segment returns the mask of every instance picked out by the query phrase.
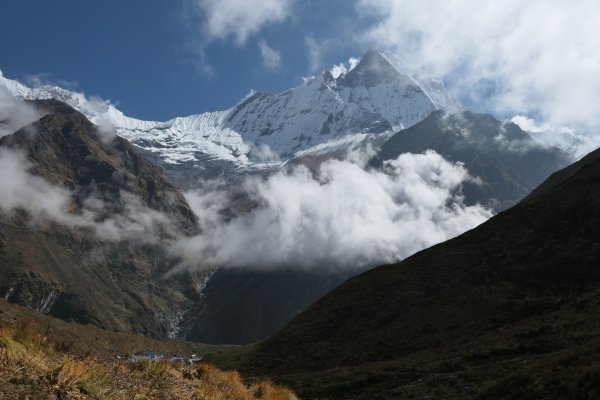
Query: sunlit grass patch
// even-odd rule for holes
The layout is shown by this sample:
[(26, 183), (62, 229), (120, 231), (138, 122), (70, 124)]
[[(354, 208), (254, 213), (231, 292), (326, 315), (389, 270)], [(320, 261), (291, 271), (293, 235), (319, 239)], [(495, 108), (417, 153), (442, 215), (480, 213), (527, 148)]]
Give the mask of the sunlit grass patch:
[(168, 391), (170, 399), (221, 400), (298, 400), (289, 390), (274, 385), (269, 381), (261, 381), (255, 384), (247, 384), (237, 371), (223, 371), (207, 363), (190, 365), (143, 359), (137, 362), (123, 361), (106, 362), (88, 355), (82, 358), (66, 353), (46, 336), (37, 333), (25, 325), (0, 327), (0, 398), (60, 398), (129, 400), (130, 399), (161, 399)]

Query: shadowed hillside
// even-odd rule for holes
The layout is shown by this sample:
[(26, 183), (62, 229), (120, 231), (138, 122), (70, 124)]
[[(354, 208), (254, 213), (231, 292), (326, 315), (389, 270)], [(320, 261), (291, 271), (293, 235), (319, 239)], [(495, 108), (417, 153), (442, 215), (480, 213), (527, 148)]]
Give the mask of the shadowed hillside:
[(256, 374), (273, 374), (296, 387), (302, 396), (323, 395), (344, 399), (361, 398), (531, 398), (594, 398), (600, 391), (600, 366), (597, 361), (600, 347), (600, 289), (600, 149), (586, 158), (549, 178), (540, 191), (476, 228), (458, 237), (420, 252), (398, 264), (379, 267), (351, 279), (307, 309), (279, 332), (248, 351), (243, 357), (245, 369)]

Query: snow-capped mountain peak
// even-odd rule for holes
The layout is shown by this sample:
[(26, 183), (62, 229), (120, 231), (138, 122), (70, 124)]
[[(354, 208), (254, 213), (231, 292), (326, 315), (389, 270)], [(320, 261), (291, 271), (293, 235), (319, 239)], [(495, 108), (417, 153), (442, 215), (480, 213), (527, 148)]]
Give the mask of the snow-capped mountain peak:
[(420, 80), (409, 74), (399, 58), (384, 54), (374, 49), (369, 49), (355, 68), (335, 78), (328, 70), (316, 77), (308, 79), (301, 85), (281, 93), (254, 92), (230, 109), (177, 118), (165, 122), (136, 120), (125, 115), (108, 102), (86, 98), (83, 94), (70, 91), (54, 86), (31, 88), (0, 76), (0, 83), (8, 88), (14, 95), (27, 99), (56, 98), (66, 102), (83, 113), (95, 123), (114, 127), (117, 133), (168, 164), (196, 164), (199, 159), (214, 158), (231, 162), (241, 166), (251, 164), (253, 149), (267, 146), (283, 160), (288, 159), (297, 152), (355, 135), (386, 135), (419, 122), (433, 111), (440, 109), (453, 111), (459, 108), (439, 81)]
[(339, 79), (339, 84), (349, 87), (363, 86), (367, 88), (375, 87), (382, 84), (399, 83), (407, 85), (413, 83), (411, 78), (401, 69), (393, 65), (388, 61), (384, 55), (372, 47), (365, 54), (355, 68), (351, 70)]

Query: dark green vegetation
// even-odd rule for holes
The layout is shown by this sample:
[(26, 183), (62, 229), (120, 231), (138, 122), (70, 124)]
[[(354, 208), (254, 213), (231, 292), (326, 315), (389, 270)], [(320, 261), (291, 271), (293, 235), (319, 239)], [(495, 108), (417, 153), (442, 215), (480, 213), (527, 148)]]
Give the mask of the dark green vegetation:
[(249, 374), (275, 376), (298, 391), (302, 398), (376, 399), (380, 398), (507, 399), (594, 399), (600, 396), (600, 209), (600, 149), (579, 162), (553, 175), (535, 192), (520, 203), (461, 236), (420, 252), (398, 264), (379, 267), (351, 279), (315, 303), (273, 336), (243, 351), (217, 356), (215, 360), (240, 366)]
[(381, 165), (382, 161), (396, 158), (403, 153), (421, 153), (429, 149), (434, 150), (448, 160), (454, 162), (462, 162), (471, 175), (481, 179), (481, 183), (465, 183), (463, 189), (466, 204), (480, 203), (499, 211), (505, 209), (517, 203), (552, 173), (568, 165), (567, 156), (557, 149), (543, 148), (513, 122), (499, 121), (490, 115), (473, 113), (468, 111), (451, 114), (441, 111), (435, 111), (419, 123), (396, 134), (382, 146), (381, 150), (372, 162), (375, 165)]
[[(158, 243), (146, 243), (134, 240), (112, 240), (96, 236), (89, 230), (48, 221), (34, 221), (26, 212), (17, 211), (0, 217), (0, 295), (8, 300), (69, 321), (94, 324), (100, 327), (120, 331), (141, 333), (158, 338), (168, 337), (179, 312), (190, 307), (197, 295), (195, 285), (202, 277), (188, 272), (167, 280), (162, 277), (177, 261), (160, 245), (160, 239), (169, 237), (168, 230), (157, 232)], [(72, 214), (78, 214), (88, 198), (92, 196), (104, 202), (105, 207), (95, 221), (100, 223), (106, 218), (125, 216), (131, 213), (131, 195), (139, 207), (162, 213), (172, 222), (172, 229), (191, 234), (197, 229), (194, 215), (183, 197), (164, 177), (160, 170), (138, 154), (126, 140), (117, 137), (107, 138), (81, 114), (65, 104), (54, 100), (33, 102), (47, 114), (31, 125), (0, 139), (0, 146), (23, 151), (32, 166), (30, 172), (59, 187), (67, 189), (72, 193), (70, 206)]]

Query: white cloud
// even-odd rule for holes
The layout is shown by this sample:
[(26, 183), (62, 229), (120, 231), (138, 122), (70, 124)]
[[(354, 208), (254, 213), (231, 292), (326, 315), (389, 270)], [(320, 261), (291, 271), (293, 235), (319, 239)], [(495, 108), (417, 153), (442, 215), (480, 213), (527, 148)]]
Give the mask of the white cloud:
[(309, 66), (309, 71), (313, 73), (321, 72), (324, 67), (324, 59), (328, 52), (330, 52), (333, 47), (339, 45), (339, 40), (330, 38), (328, 39), (318, 39), (318, 40), (311, 36), (307, 36), (305, 39), (305, 43), (307, 54)]
[(222, 40), (233, 36), (238, 44), (244, 44), (249, 38), (257, 33), (266, 25), (283, 22), (291, 15), (292, 8), (296, 0), (264, 0), (258, 1), (236, 0), (192, 0), (192, 6), (204, 16), (204, 30), (210, 39), (217, 39)]
[(46, 222), (53, 222), (76, 229), (83, 229), (105, 241), (136, 241), (144, 243), (157, 243), (165, 237), (158, 234), (176, 236), (174, 225), (166, 215), (148, 207), (135, 195), (122, 191), (119, 196), (122, 207), (121, 212), (110, 212), (108, 218), (99, 216), (107, 216), (107, 210), (112, 210), (115, 204), (107, 204), (92, 194), (85, 199), (80, 210), (75, 205), (72, 192), (66, 188), (52, 184), (43, 178), (29, 172), (33, 166), (21, 151), (4, 148), (0, 148), (0, 207), (0, 213), (8, 214), (18, 209), (26, 212), (32, 224), (42, 224)]
[(29, 74), (25, 76), (25, 82), (28, 86), (32, 87), (53, 86), (59, 86), (66, 89), (75, 89), (79, 86), (77, 82), (60, 79), (57, 80), (52, 78), (51, 74), (47, 73), (39, 73), (37, 74)]
[(559, 148), (571, 156), (573, 162), (592, 151), (600, 147), (600, 135), (585, 135), (579, 134), (569, 127), (562, 126), (556, 127), (544, 122), (540, 122), (522, 115), (516, 115), (510, 121), (516, 124), (522, 129), (529, 132), (530, 136), (542, 146)]
[[(74, 201), (74, 192), (64, 187), (53, 184), (41, 177), (30, 173), (33, 165), (21, 150), (0, 147), (0, 213), (9, 214), (18, 209), (26, 212), (30, 223), (35, 225), (53, 222), (93, 234), (100, 239), (108, 241), (135, 241), (143, 243), (156, 243), (168, 236), (174, 238), (178, 234), (176, 226), (166, 214), (149, 208), (137, 195), (124, 191), (119, 192), (118, 200), (107, 203), (102, 201), (99, 193), (92, 193), (82, 200), (82, 204), (79, 208)], [(19, 98), (15, 98), (4, 85), (0, 84), (0, 137), (12, 134), (26, 126), (28, 135), (36, 135), (35, 125), (29, 125), (43, 116), (36, 108)], [(75, 93), (78, 105), (95, 119), (102, 119), (110, 106), (109, 102), (96, 98), (87, 98), (81, 93)], [(114, 138), (114, 131), (109, 131), (110, 135), (104, 135), (100, 138), (106, 140)], [(101, 126), (98, 131), (107, 134)]]
[(256, 146), (252, 147), (249, 155), (249, 159), (253, 162), (262, 163), (280, 163), (281, 161), (279, 156), (277, 152), (273, 151), (267, 144), (261, 143)]
[(330, 70), (331, 73), (333, 77), (337, 79), (339, 76), (348, 72), (355, 68), (356, 66), (360, 61), (358, 58), (352, 57), (347, 61), (349, 62), (345, 63), (342, 63), (334, 65)]
[(35, 121), (41, 117), (41, 113), (34, 108), (23, 101), (22, 99), (16, 98), (9, 92), (7, 88), (0, 84), (0, 138), (6, 135), (11, 134), (23, 127)]
[(25, 77), (25, 82), (28, 86), (33, 87), (41, 87), (50, 83), (48, 81), (50, 74), (46, 73), (39, 73), (37, 74), (30, 74)]
[(26, 172), (31, 166), (22, 153), (0, 147), (0, 186), (2, 190), (0, 194), (0, 211), (7, 213), (17, 208), (29, 211), (33, 217), (37, 218), (60, 214), (69, 207), (69, 192), (65, 189), (55, 187), (40, 177), (32, 175)]
[(260, 40), (258, 44), (263, 63), (267, 68), (273, 70), (279, 68), (281, 64), (281, 54), (277, 51), (270, 47), (265, 40)]
[(445, 77), (459, 97), (468, 98), (497, 113), (537, 115), (554, 126), (568, 126), (589, 130), (600, 128), (600, 51), (600, 3), (594, 0), (579, 0), (567, 2), (558, 0), (505, 1), (479, 0), (425, 0), (421, 1), (399, 0), (357, 0), (357, 11), (368, 21), (377, 20), (360, 34), (359, 40), (366, 44), (373, 44), (396, 52), (420, 70), (438, 76)]
[(180, 241), (175, 249), (191, 260), (203, 259), (208, 266), (248, 266), (258, 268), (274, 268), (280, 266), (292, 266), (310, 268), (349, 268), (370, 266), (401, 259), (419, 250), (464, 232), (489, 218), (491, 213), (479, 206), (466, 207), (457, 192), (462, 182), (470, 178), (462, 165), (449, 163), (433, 151), (422, 154), (405, 154), (386, 164), (384, 172), (367, 170), (356, 162), (332, 160), (324, 162), (315, 174), (302, 166), (278, 173), (265, 179), (248, 179), (243, 185), (251, 200), (260, 205), (250, 212), (224, 222), (219, 212), (229, 207), (226, 194), (213, 191), (206, 193), (193, 192), (185, 194), (189, 203), (198, 215), (203, 231), (202, 235)]
[[(246, 45), (247, 40), (259, 32), (266, 26), (283, 22), (291, 16), (296, 0), (262, 0), (257, 2), (242, 0), (185, 0), (182, 21), (190, 33), (186, 39), (185, 45), (195, 57), (193, 62), (197, 69), (209, 77), (214, 77), (216, 73), (206, 56), (206, 49), (212, 43), (219, 40), (223, 41), (232, 38), (238, 46)], [(261, 46), (261, 54), (267, 66), (276, 64), (278, 53), (274, 51), (265, 57)]]
[(541, 123), (533, 119), (526, 116), (521, 115), (517, 115), (511, 118), (511, 122), (517, 124), (523, 130), (529, 132), (542, 132), (552, 130), (552, 126), (547, 123)]
[(318, 42), (312, 37), (305, 37), (305, 44), (307, 49), (307, 53), (309, 66), (309, 70), (312, 72), (316, 72), (321, 67), (322, 57), (323, 52)]
[(348, 70), (347, 69), (346, 65), (343, 63), (342, 63), (334, 65), (330, 70), (330, 74), (331, 73), (333, 77), (337, 79), (340, 75), (347, 73)]

